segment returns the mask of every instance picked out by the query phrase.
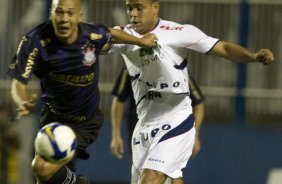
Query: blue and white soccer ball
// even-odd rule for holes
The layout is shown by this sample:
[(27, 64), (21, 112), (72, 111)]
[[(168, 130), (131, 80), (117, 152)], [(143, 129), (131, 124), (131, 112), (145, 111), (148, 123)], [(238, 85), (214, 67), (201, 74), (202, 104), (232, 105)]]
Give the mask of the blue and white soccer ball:
[(35, 151), (42, 157), (49, 162), (54, 163), (65, 163), (69, 161), (74, 157), (77, 146), (77, 139), (75, 134), (73, 130), (68, 126), (55, 122), (56, 123), (51, 123), (41, 128), (37, 135), (35, 139)]

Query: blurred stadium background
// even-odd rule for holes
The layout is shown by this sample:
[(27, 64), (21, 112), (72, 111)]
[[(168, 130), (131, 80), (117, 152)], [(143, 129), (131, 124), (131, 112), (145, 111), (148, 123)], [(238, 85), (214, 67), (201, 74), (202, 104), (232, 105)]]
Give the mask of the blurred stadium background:
[[(253, 50), (257, 50), (263, 47), (271, 49), (274, 53), (276, 62), (272, 65), (265, 67), (259, 64), (239, 65), (226, 62), (221, 59), (191, 52), (188, 57), (191, 69), (205, 96), (206, 113), (203, 127), (201, 131), (202, 151), (197, 157), (191, 160), (184, 172), (185, 183), (192, 184), (282, 184), (282, 178), (282, 69), (282, 5), (282, 0), (160, 0), (161, 6), (161, 18), (195, 25), (209, 35), (225, 40), (241, 44)], [(1, 65), (0, 72), (0, 98), (1, 102), (0, 141), (0, 184), (32, 184), (32, 177), (30, 171), (30, 163), (32, 155), (32, 140), (37, 128), (37, 111), (32, 115), (18, 122), (13, 122), (10, 108), (14, 107), (12, 103), (9, 90), (11, 81), (5, 73), (9, 63), (12, 58), (23, 35), (30, 29), (42, 21), (47, 19), (51, 0), (0, 0), (0, 21), (1, 25), (0, 34), (1, 43), (0, 48)], [(99, 138), (96, 144), (90, 147), (93, 156), (87, 163), (79, 162), (77, 166), (97, 183), (129, 183), (130, 173), (130, 161), (127, 157), (123, 160), (118, 160), (112, 157), (109, 152), (110, 136), (110, 121), (111, 89), (123, 62), (119, 55), (111, 54), (106, 56), (101, 56), (101, 76), (100, 85), (102, 101), (101, 108), (105, 114), (106, 121)], [(123, 25), (127, 22), (124, 5), (124, 0), (83, 0), (84, 15), (83, 20), (89, 22), (93, 21), (103, 23), (109, 26)], [(35, 78), (29, 84), (31, 91), (38, 91), (38, 82)], [(2, 111), (7, 113), (2, 115)]]

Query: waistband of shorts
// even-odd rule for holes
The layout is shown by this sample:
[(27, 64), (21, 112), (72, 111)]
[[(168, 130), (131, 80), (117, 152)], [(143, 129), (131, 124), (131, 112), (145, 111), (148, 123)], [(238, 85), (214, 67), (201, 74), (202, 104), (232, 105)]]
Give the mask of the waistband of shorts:
[(55, 111), (51, 104), (47, 103), (46, 102), (43, 108), (44, 108), (55, 117), (58, 121), (71, 123), (84, 123), (88, 121), (93, 118), (93, 117), (98, 110), (99, 112), (99, 109), (95, 109), (91, 116), (89, 117), (83, 116), (72, 114), (67, 114)]

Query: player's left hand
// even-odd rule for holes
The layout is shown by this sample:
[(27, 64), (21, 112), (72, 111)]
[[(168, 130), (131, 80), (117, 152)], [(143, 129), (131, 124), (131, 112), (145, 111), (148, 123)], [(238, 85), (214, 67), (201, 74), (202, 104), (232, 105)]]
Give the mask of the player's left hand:
[(24, 116), (28, 115), (30, 112), (34, 107), (36, 103), (38, 96), (37, 94), (33, 94), (29, 100), (23, 102), (22, 104), (18, 105), (17, 110), (16, 108), (17, 114), (16, 119), (20, 119)]
[(141, 46), (150, 48), (158, 46), (157, 45), (157, 43), (158, 39), (156, 35), (151, 33), (147, 33), (149, 34), (145, 34), (140, 40), (140, 44), (139, 45)]
[(274, 56), (272, 52), (268, 49), (262, 49), (258, 51), (255, 55), (255, 59), (256, 61), (261, 63), (265, 65), (268, 65), (273, 63), (274, 61)]
[(201, 149), (201, 144), (200, 139), (198, 134), (196, 134), (195, 137), (195, 141), (192, 152), (192, 157), (194, 157), (198, 154)]
[(110, 146), (111, 152), (111, 153), (119, 159), (122, 159), (123, 158), (124, 150), (124, 143), (122, 137), (118, 136), (116, 136), (112, 138)]

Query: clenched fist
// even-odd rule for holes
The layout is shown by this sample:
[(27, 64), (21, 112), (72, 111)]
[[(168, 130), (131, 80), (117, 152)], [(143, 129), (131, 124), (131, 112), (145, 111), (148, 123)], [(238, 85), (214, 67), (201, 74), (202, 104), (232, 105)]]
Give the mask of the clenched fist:
[(274, 61), (274, 56), (272, 52), (268, 49), (262, 49), (258, 51), (255, 55), (255, 59), (256, 61), (264, 64), (264, 65), (268, 65), (273, 63)]

